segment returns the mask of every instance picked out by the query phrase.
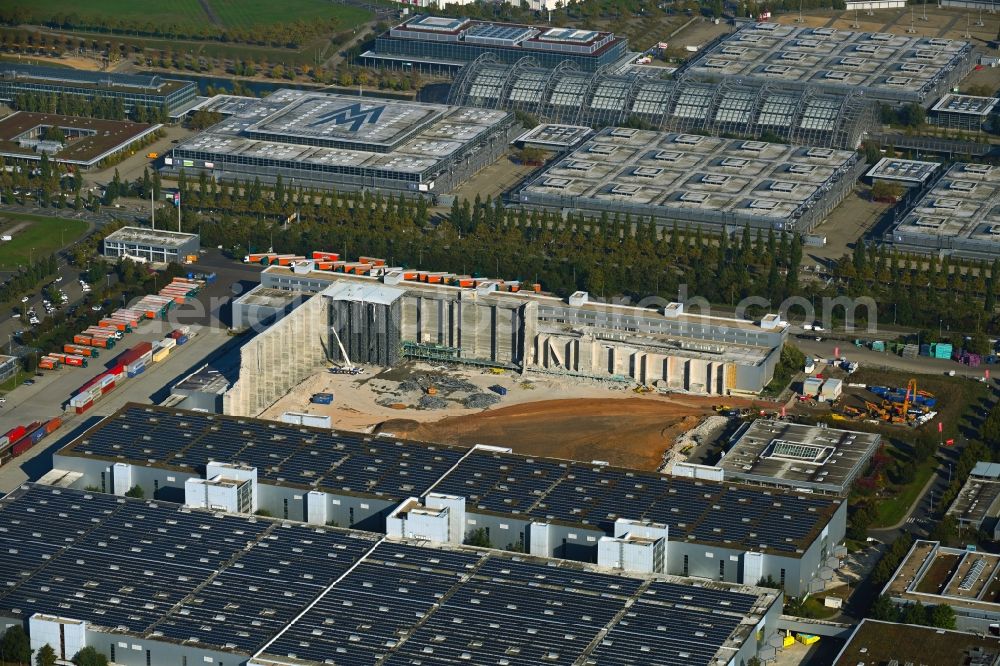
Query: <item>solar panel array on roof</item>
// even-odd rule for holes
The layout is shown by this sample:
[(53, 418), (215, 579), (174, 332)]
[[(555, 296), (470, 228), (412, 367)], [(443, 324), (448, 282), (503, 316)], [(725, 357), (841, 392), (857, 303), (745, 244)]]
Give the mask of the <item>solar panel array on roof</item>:
[(748, 614), (755, 623), (778, 597), (758, 589), (712, 584), (686, 584), (663, 578), (637, 578), (595, 571), (588, 565), (533, 558), (490, 550), (428, 547), (380, 540), (369, 534), (189, 510), (176, 505), (28, 484), (0, 500), (0, 547), (6, 551), (4, 588), (0, 589), (0, 614), (24, 619), (37, 612), (86, 621), (92, 629), (237, 653), (341, 666), (427, 664), (651, 663), (644, 656), (655, 650), (657, 664), (681, 664), (684, 653), (707, 663), (724, 646), (750, 638), (738, 628)]
[(435, 492), (467, 497), (467, 510), (519, 515), (526, 519), (586, 525), (610, 533), (617, 518), (652, 521), (669, 525), (671, 539), (686, 539), (709, 543), (742, 544), (748, 548), (792, 552), (805, 548), (813, 535), (821, 529), (837, 506), (835, 500), (765, 491), (598, 465), (476, 450), (464, 459), (434, 488)]
[(5, 551), (5, 586), (0, 591), (0, 610), (24, 619), (38, 612), (83, 620), (95, 626), (251, 653), (297, 615), (316, 596), (374, 545), (377, 537), (363, 533), (316, 529), (187, 510), (178, 505), (134, 500), (42, 486), (30, 486), (0, 500), (0, 547)]
[[(262, 659), (292, 658), (309, 662), (335, 663), (342, 666), (475, 663), (480, 664), (534, 665), (542, 663), (650, 663), (650, 650), (655, 650), (657, 664), (708, 663), (760, 600), (753, 594), (660, 581), (652, 582), (561, 565), (539, 563), (493, 553), (436, 553), (408, 545), (383, 542), (283, 635), (262, 651)], [(636, 650), (609, 649), (612, 643), (628, 644)], [(605, 630), (609, 635), (597, 644), (594, 640)], [(702, 659), (684, 662), (684, 654)], [(642, 627), (654, 627), (650, 635)]]
[(4, 63), (0, 68), (0, 76), (13, 77), (21, 77), (67, 83), (80, 83), (110, 87), (124, 87), (156, 90), (164, 85), (165, 80), (158, 75), (148, 75), (127, 74), (87, 71), (83, 70), (32, 65)]
[(250, 465), (257, 468), (259, 481), (365, 494), (400, 499), (421, 494), (467, 451), (459, 447), (407, 442), (353, 433), (345, 433), (246, 418), (208, 416), (177, 410), (131, 405), (97, 425), (69, 448), (77, 454), (180, 467), (195, 472), (211, 461)]

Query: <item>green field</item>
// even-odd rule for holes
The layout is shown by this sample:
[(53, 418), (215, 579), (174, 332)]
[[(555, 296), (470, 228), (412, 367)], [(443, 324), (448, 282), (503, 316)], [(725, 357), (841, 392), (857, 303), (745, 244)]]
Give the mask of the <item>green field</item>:
[[(113, 28), (128, 24), (141, 26), (150, 25), (162, 30), (172, 25), (180, 27), (189, 26), (202, 27), (212, 22), (198, 0), (174, 0), (168, 3), (150, 0), (88, 0), (82, 3), (77, 0), (4, 0), (8, 7), (22, 7), (28, 11), (34, 22), (42, 22), (56, 15), (75, 15), (95, 25), (107, 25)], [(205, 0), (213, 12), (221, 21), (224, 28), (240, 28), (279, 23), (289, 23), (299, 20), (307, 21), (336, 17), (342, 22), (338, 29), (350, 29), (368, 20), (371, 16), (364, 10), (323, 0), (285, 0), (278, 2), (263, 0)]]
[(9, 269), (28, 263), (32, 259), (43, 258), (74, 242), (87, 231), (89, 225), (85, 221), (8, 213), (1, 213), (0, 218), (0, 234), (7, 235), (19, 226), (19, 230), (13, 232), (13, 240), (6, 242), (0, 242), (0, 268)]

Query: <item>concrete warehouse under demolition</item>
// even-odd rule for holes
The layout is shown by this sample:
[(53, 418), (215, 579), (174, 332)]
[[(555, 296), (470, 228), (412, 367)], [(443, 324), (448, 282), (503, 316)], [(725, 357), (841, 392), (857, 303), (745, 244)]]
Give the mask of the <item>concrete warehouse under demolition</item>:
[(191, 509), (161, 501), (148, 501), (28, 484), (0, 499), (0, 545), (5, 551), (4, 584), (0, 589), (0, 630), (26, 625), (35, 651), (49, 643), (59, 659), (69, 659), (81, 648), (92, 647), (118, 665), (315, 666), (326, 664), (444, 665), (449, 664), (636, 663), (631, 656), (655, 655), (656, 663), (671, 666), (698, 664), (745, 664), (755, 656), (771, 657), (783, 598), (780, 591), (656, 575), (632, 576), (584, 565), (487, 550), (389, 540), (369, 533)]
[(336, 431), (263, 420), (130, 404), (85, 432), (53, 456), (53, 478), (66, 478), (76, 488), (94, 487), (120, 495), (135, 486), (160, 499), (205, 506), (206, 493), (216, 497), (209, 504), (234, 512), (262, 509), (275, 516), (319, 525), (334, 524), (397, 536), (412, 536), (458, 544), (479, 528), (495, 546), (541, 556), (592, 562), (612, 568), (690, 576), (751, 585), (770, 577), (792, 596), (823, 589), (839, 566), (846, 526), (847, 504), (842, 499), (612, 467), (605, 464), (518, 455), (497, 447), (464, 447), (400, 440), (390, 436)]
[(226, 414), (256, 415), (329, 362), (343, 362), (339, 348), (342, 342), (352, 363), (390, 367), (407, 358), (544, 372), (660, 386), (699, 395), (758, 394), (772, 379), (789, 326), (776, 315), (765, 315), (760, 322), (688, 313), (679, 302), (657, 309), (591, 302), (586, 292), (578, 292), (566, 300), (534, 293), (503, 291), (498, 280), (470, 288), (404, 279), (402, 271), (390, 271), (380, 277), (311, 270), (309, 261), (292, 268), (270, 266), (261, 273), (261, 284), (234, 304), (234, 320), (244, 320), (243, 306), (260, 289), (278, 289), (316, 294), (242, 346), (239, 378), (223, 399)]
[(262, 99), (222, 96), (205, 108), (227, 116), (224, 120), (176, 146), (164, 161), (167, 174), (204, 172), (215, 179), (272, 182), (280, 175), (288, 182), (324, 189), (355, 190), (370, 188), (388, 192), (427, 192), (444, 193), (456, 187), (480, 169), (494, 162), (506, 149), (517, 126), (510, 112), (296, 90), (281, 89)]
[(883, 238), (884, 242), (902, 251), (940, 254), (953, 254), (957, 256), (990, 260), (1000, 256), (1000, 168), (988, 164), (954, 163), (943, 176), (933, 183)]
[(717, 231), (737, 231), (748, 225), (754, 228), (803, 233), (820, 223), (851, 191), (866, 165), (855, 151), (791, 146), (752, 140), (732, 140), (693, 134), (662, 133), (628, 128), (607, 128), (530, 179), (517, 194), (517, 201), (526, 207), (556, 209), (569, 213), (610, 214), (623, 213), (652, 218), (661, 224), (676, 222), (684, 226), (700, 226)]
[(776, 84), (784, 86), (812, 86), (844, 94), (856, 91), (863, 93), (865, 98), (893, 105), (915, 103), (927, 108), (960, 82), (974, 68), (973, 47), (967, 42), (931, 37), (885, 33), (854, 32), (822, 27), (811, 28), (773, 23), (754, 23), (723, 37), (686, 64), (678, 73), (708, 80), (735, 77), (761, 84)]

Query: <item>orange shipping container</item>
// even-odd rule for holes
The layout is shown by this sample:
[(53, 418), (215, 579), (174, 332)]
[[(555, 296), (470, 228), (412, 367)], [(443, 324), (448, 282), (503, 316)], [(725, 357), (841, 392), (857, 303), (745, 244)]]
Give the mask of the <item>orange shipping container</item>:
[(312, 254), (312, 259), (317, 260), (331, 261), (335, 261), (339, 260), (339, 254), (335, 252), (313, 251)]
[(364, 263), (371, 264), (375, 266), (384, 266), (387, 262), (383, 259), (362, 256), (358, 258), (359, 263)]

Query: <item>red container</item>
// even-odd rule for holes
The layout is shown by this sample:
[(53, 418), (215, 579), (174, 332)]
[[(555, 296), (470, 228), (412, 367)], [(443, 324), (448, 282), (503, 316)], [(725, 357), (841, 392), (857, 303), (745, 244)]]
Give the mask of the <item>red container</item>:
[(8, 431), (5, 435), (8, 439), (9, 443), (13, 444), (20, 440), (27, 432), (27, 428), (24, 426), (17, 426)]
[(173, 331), (168, 334), (168, 337), (175, 339), (176, 339), (180, 337), (185, 334), (184, 333), (178, 329)]
[(316, 251), (312, 251), (312, 259), (316, 260), (333, 261), (339, 261), (339, 253), (334, 252)]
[(78, 414), (83, 414), (92, 407), (93, 401), (91, 400), (81, 406), (75, 407), (75, 412)]
[(31, 437), (26, 437), (12, 447), (12, 452), (13, 456), (18, 456), (20, 455), (32, 447), (35, 443)]
[(115, 388), (116, 384), (115, 382), (110, 382), (112, 383), (108, 384), (101, 389), (102, 395), (106, 394)]

